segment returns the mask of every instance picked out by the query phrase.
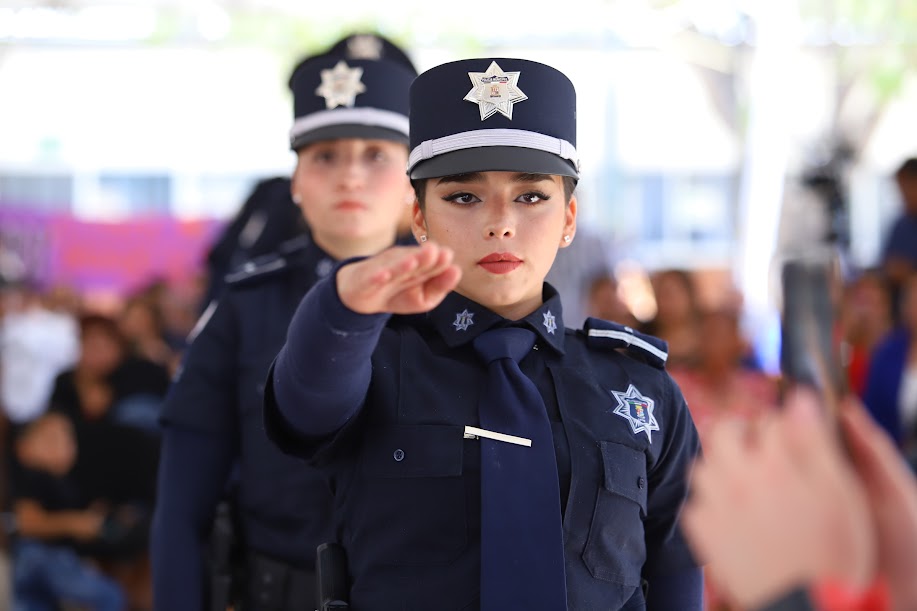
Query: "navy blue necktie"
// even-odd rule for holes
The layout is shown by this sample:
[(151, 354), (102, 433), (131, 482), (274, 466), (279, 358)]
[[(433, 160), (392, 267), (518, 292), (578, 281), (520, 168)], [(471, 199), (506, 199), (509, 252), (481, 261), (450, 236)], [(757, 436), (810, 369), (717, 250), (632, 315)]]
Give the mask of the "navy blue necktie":
[(480, 427), (485, 430), (531, 439), (531, 447), (481, 437), (481, 607), (482, 611), (505, 611), (511, 609), (555, 611), (566, 609), (565, 567), (557, 469), (551, 427), (542, 398), (535, 385), (519, 368), (518, 361), (531, 351), (535, 341), (535, 333), (524, 328), (502, 328), (485, 332), (473, 341), (474, 348), (488, 365), (488, 379), (484, 387), (479, 407)]

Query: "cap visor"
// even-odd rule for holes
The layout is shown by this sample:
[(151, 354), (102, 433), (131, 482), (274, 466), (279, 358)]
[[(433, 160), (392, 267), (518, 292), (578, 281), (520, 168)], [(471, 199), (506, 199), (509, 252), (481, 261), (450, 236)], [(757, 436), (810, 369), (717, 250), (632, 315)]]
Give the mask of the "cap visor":
[(408, 145), (409, 141), (406, 134), (387, 128), (373, 125), (357, 124), (341, 124), (339, 125), (330, 125), (311, 130), (297, 136), (292, 140), (291, 149), (297, 150), (309, 144), (320, 141), (343, 139), (388, 140)]
[(478, 147), (449, 152), (420, 162), (410, 171), (410, 178), (415, 179), (433, 178), (474, 172), (495, 171), (504, 171), (567, 176), (574, 178), (580, 177), (573, 163), (549, 152), (520, 147), (506, 146)]

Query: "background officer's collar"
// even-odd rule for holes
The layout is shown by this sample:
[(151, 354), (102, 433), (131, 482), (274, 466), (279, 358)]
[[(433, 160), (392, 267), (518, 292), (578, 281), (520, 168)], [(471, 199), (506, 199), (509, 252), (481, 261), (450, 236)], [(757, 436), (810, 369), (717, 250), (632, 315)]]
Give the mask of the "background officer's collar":
[(545, 282), (543, 289), (544, 302), (538, 309), (519, 321), (510, 321), (475, 302), (455, 292), (450, 293), (439, 306), (430, 312), (429, 317), (434, 326), (449, 347), (456, 347), (469, 342), (488, 329), (500, 326), (524, 326), (534, 331), (543, 342), (551, 346), (559, 353), (564, 354), (563, 342), (564, 334), (561, 302), (557, 290)]

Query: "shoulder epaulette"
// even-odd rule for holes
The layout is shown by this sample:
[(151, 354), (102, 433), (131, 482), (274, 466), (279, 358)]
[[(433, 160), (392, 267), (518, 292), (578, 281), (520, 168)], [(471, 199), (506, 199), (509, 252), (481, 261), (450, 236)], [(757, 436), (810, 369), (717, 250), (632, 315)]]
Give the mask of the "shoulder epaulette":
[(250, 282), (255, 280), (269, 277), (287, 268), (288, 266), (288, 260), (286, 256), (279, 254), (270, 254), (247, 261), (233, 271), (226, 275), (225, 280), (228, 285), (238, 285)]
[(230, 285), (241, 285), (257, 279), (270, 277), (281, 271), (296, 265), (299, 260), (298, 255), (304, 252), (311, 240), (307, 234), (283, 242), (276, 248), (275, 252), (257, 257), (247, 261), (227, 274), (225, 278), (226, 283)]
[(666, 342), (656, 337), (638, 332), (627, 326), (604, 320), (590, 317), (585, 321), (584, 332), (587, 337), (587, 344), (591, 346), (609, 349), (624, 349), (657, 368), (664, 369), (668, 354), (668, 346)]
[(298, 252), (306, 248), (311, 243), (311, 239), (309, 235), (304, 234), (290, 239), (283, 242), (277, 247), (277, 252), (286, 255)]

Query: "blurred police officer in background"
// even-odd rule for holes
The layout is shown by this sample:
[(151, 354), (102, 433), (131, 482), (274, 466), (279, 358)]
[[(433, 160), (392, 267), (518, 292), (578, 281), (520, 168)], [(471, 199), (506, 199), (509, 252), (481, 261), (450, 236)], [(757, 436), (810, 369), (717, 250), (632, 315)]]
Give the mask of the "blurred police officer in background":
[[(302, 462), (283, 455), (267, 440), (262, 423), (262, 396), (268, 368), (285, 339), (289, 322), (303, 294), (340, 260), (377, 253), (395, 242), (397, 223), (414, 196), (405, 172), (408, 155), (408, 87), (417, 72), (404, 52), (380, 37), (359, 34), (343, 40), (326, 53), (307, 58), (294, 69), (290, 80), (296, 116), (289, 137), (298, 159), (289, 188), (310, 232), (280, 246), (275, 254), (248, 263), (229, 277), (221, 297), (203, 316), (162, 411), (163, 441), (152, 543), (155, 609), (172, 611), (193, 610), (234, 602), (236, 610), (302, 610), (315, 608), (315, 547), (330, 538), (331, 494), (323, 477)], [(217, 586), (207, 603), (208, 556), (205, 549), (217, 506), (227, 493), (230, 478), (234, 483), (230, 489), (244, 551), (238, 600), (225, 601)]]

